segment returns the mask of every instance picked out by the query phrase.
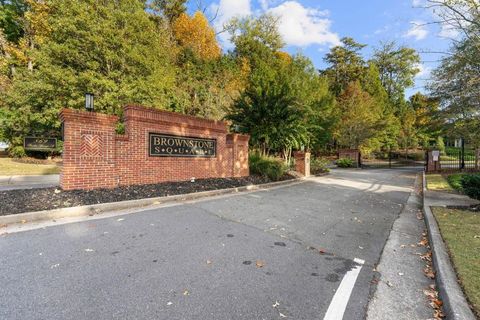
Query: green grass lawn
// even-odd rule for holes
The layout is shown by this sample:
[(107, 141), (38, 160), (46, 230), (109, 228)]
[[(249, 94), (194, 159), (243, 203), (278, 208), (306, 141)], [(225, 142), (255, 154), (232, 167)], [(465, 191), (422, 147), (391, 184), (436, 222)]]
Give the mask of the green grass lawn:
[(56, 174), (60, 172), (60, 166), (53, 164), (43, 165), (45, 164), (29, 164), (16, 162), (9, 158), (0, 158), (0, 176), (21, 175), (39, 175)]
[(435, 191), (454, 192), (454, 190), (450, 185), (446, 179), (440, 174), (428, 174), (427, 176), (426, 174), (427, 189), (430, 190)]
[(433, 208), (433, 212), (439, 225), (441, 233), (449, 251), (451, 259), (453, 263), (458, 276), (459, 281), (477, 316), (480, 317), (480, 213), (464, 210), (440, 208)]

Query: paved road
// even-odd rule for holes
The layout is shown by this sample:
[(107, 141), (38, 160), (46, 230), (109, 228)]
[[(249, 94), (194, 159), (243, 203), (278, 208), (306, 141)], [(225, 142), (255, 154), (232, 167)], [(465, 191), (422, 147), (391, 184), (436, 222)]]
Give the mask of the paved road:
[[(339, 170), (326, 177), (320, 177), (297, 185), (142, 211), (134, 214), (68, 224), (6, 235), (0, 239), (0, 319), (305, 319), (323, 319), (333, 299), (338, 308), (343, 300), (349, 301), (343, 319), (364, 319), (371, 292), (376, 288), (371, 284), (374, 276), (373, 268), (378, 261), (393, 223), (405, 204), (414, 184), (415, 172), (398, 170)], [(350, 298), (344, 294), (335, 294), (347, 273), (351, 273), (361, 268)], [(363, 266), (353, 261), (356, 257), (366, 262)]]

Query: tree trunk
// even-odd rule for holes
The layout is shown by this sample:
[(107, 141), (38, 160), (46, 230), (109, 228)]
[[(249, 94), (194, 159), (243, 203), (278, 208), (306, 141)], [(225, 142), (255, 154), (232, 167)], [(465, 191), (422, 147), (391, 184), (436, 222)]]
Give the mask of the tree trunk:
[(28, 53), (29, 57), (28, 58), (28, 63), (27, 68), (31, 73), (33, 70), (33, 61), (31, 57), (31, 55), (34, 49), (34, 44), (33, 40), (30, 40), (30, 44), (29, 45), (31, 52)]

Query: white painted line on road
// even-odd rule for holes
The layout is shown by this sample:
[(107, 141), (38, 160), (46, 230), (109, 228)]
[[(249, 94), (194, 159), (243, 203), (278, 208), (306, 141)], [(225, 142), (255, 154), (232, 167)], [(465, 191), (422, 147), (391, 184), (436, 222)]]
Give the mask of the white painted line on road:
[(355, 283), (365, 261), (357, 258), (356, 257), (353, 261), (357, 264), (354, 268), (346, 273), (341, 282), (334, 296), (324, 317), (324, 320), (342, 320), (347, 305), (354, 287)]

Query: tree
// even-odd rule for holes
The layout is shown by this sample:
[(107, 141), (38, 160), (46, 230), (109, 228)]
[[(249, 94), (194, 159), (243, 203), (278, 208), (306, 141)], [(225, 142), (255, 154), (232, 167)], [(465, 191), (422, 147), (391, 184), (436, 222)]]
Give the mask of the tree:
[(440, 134), (442, 122), (438, 120), (439, 106), (439, 100), (431, 97), (429, 97), (419, 92), (410, 97), (409, 102), (410, 107), (415, 111), (415, 125), (417, 136), (420, 141), (422, 146), (426, 148), (434, 138)]
[(442, 25), (459, 32), (461, 36), (452, 39), (453, 43), (449, 53), (443, 58), (441, 63), (432, 74), (433, 79), (429, 87), (431, 94), (440, 101), (440, 110), (444, 120), (446, 129), (450, 136), (467, 138), (470, 143), (480, 146), (480, 62), (478, 58), (480, 54), (480, 7), (477, 0), (428, 0), (428, 7), (434, 8)]
[(413, 86), (415, 76), (420, 71), (418, 67), (420, 62), (420, 58), (418, 54), (414, 49), (397, 45), (394, 41), (390, 42), (382, 43), (380, 48), (375, 49), (372, 61), (375, 63), (378, 68), (380, 75), (380, 80), (390, 99), (395, 104), (404, 99), (405, 89)]
[(183, 13), (173, 22), (173, 29), (175, 37), (182, 48), (190, 50), (199, 58), (205, 60), (210, 60), (219, 58), (221, 54), (221, 50), (215, 36), (215, 31), (209, 24), (207, 19), (201, 12), (197, 11), (191, 18), (187, 14)]
[(292, 84), (292, 90), (297, 100), (297, 103), (303, 116), (307, 132), (306, 149), (318, 150), (323, 148), (326, 143), (332, 138), (332, 129), (335, 124), (335, 117), (334, 113), (335, 99), (334, 95), (329, 90), (329, 84), (328, 79), (324, 76), (320, 76), (314, 67), (312, 61), (305, 56), (299, 55), (293, 57), (282, 54), (278, 55), (280, 60), (286, 63), (287, 73)]
[(433, 80), (429, 86), (431, 93), (441, 101), (441, 107), (448, 119), (452, 121), (463, 119), (467, 119), (477, 115), (480, 110), (480, 62), (477, 55), (476, 46), (480, 44), (480, 40), (477, 44), (475, 40), (464, 39), (462, 42), (453, 46), (451, 55), (444, 57), (441, 63), (432, 73)]
[(246, 89), (235, 102), (227, 118), (231, 120), (241, 131), (251, 135), (251, 145), (259, 150), (264, 154), (281, 154), (288, 164), (293, 149), (318, 147), (330, 138), (334, 97), (328, 90), (328, 78), (320, 76), (309, 59), (301, 55), (292, 56), (282, 50), (283, 42), (277, 28), (277, 19), (268, 15), (257, 18), (234, 19), (230, 24), (229, 28), (235, 48), (232, 53), (235, 58), (246, 65)]
[(301, 110), (298, 105), (288, 74), (263, 65), (263, 67), (255, 70), (252, 74), (246, 89), (235, 103), (232, 111), (227, 118), (240, 127), (240, 131), (250, 134), (252, 146), (259, 148), (263, 155), (276, 151), (281, 152), (286, 162), (290, 160), (292, 148), (299, 148), (307, 142), (307, 130)]
[(253, 69), (262, 64), (276, 57), (272, 57), (283, 48), (284, 43), (277, 27), (278, 18), (267, 14), (257, 18), (249, 17), (240, 19), (236, 18), (231, 20), (227, 27), (231, 37), (230, 41), (236, 46), (233, 53), (236, 58), (244, 58), (248, 63), (250, 68)]
[(335, 136), (338, 142), (341, 146), (356, 149), (365, 146), (368, 142), (368, 140), (374, 138), (378, 128), (381, 117), (381, 108), (368, 92), (365, 92), (358, 81), (350, 83), (339, 97), (337, 101), (338, 105), (338, 121), (335, 130)]
[[(462, 38), (471, 39), (478, 39), (480, 36), (480, 8), (478, 0), (427, 0), (425, 7), (433, 11), (439, 19), (437, 22), (444, 28), (459, 31), (463, 36)], [(455, 42), (455, 39), (450, 39)]]
[(399, 112), (399, 118), (401, 126), (400, 129), (400, 134), (398, 138), (400, 147), (405, 150), (405, 158), (408, 158), (408, 151), (410, 148), (414, 148), (418, 146), (417, 132), (415, 126), (416, 115), (415, 114), (415, 110), (410, 106), (407, 103), (403, 102), (400, 107)]
[(222, 119), (227, 113), (234, 101), (238, 97), (244, 86), (242, 70), (240, 65), (237, 60), (230, 56), (222, 56), (215, 60), (202, 60), (198, 58), (192, 52), (187, 50), (182, 52), (177, 59), (178, 69), (182, 71), (177, 74), (175, 90), (171, 92), (170, 103), (170, 109), (186, 114), (204, 117), (214, 119)]
[(0, 28), (3, 32), (5, 39), (11, 43), (16, 44), (23, 38), (24, 34), (24, 15), (27, 10), (27, 3), (23, 0), (12, 0), (8, 1), (4, 0), (0, 0)]
[(170, 23), (172, 23), (183, 14), (185, 14), (186, 10), (186, 4), (187, 0), (152, 0), (150, 7), (153, 11), (162, 16)]
[(62, 107), (82, 108), (84, 103), (84, 94), (89, 91), (95, 93), (96, 109), (101, 112), (121, 114), (123, 105), (130, 103), (138, 103), (163, 107), (168, 106), (168, 93), (173, 89), (175, 70), (172, 64), (171, 48), (174, 46), (168, 35), (168, 30), (159, 28), (145, 11), (143, 3), (137, 0), (99, 1), (89, 0), (79, 1), (74, 5), (68, 0), (50, 0), (49, 4), (53, 9), (48, 15), (49, 32), (45, 36), (43, 42), (33, 49), (31, 55), (35, 64), (33, 69), (21, 68), (13, 78), (10, 90), (2, 94), (1, 98), (6, 108), (7, 120), (6, 138), (15, 144), (21, 143), (21, 138), (28, 134), (59, 134), (59, 126), (58, 113)]
[(359, 80), (365, 72), (366, 65), (360, 52), (366, 45), (358, 43), (353, 39), (348, 37), (340, 39), (343, 45), (333, 47), (324, 59), (330, 66), (322, 72), (329, 78), (332, 92), (338, 97), (346, 88), (350, 83)]

